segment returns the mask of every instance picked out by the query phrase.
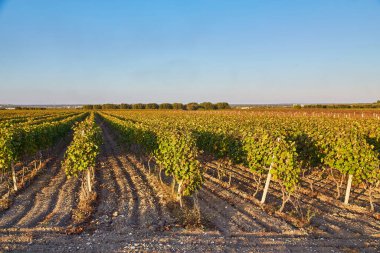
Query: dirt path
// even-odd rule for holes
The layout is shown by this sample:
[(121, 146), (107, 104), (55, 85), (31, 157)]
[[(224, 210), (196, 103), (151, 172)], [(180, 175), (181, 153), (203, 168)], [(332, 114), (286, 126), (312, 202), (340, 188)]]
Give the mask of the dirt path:
[(117, 144), (114, 136), (110, 134), (110, 130), (100, 123), (103, 131), (103, 137), (104, 143), (101, 161), (102, 167), (98, 172), (97, 176), (101, 189), (99, 193), (99, 205), (94, 216), (97, 221), (99, 221), (100, 226), (98, 226), (100, 230), (105, 229), (102, 225), (106, 224), (106, 229), (122, 233), (128, 233), (132, 231), (136, 231), (137, 228), (142, 231), (146, 229), (151, 230), (155, 230), (171, 221), (167, 212), (163, 214), (163, 208), (157, 196), (158, 192), (154, 189), (147, 179), (146, 175), (135, 166), (126, 155), (121, 152), (122, 150)]
[[(328, 201), (322, 201), (314, 196), (314, 195), (308, 188), (302, 188), (300, 192), (300, 201), (303, 206), (311, 206), (316, 214), (311, 220), (311, 225), (315, 227), (316, 230), (321, 230), (331, 236), (340, 237), (355, 237), (376, 235), (380, 233), (380, 220), (378, 220), (373, 217), (360, 212), (351, 211), (348, 209), (343, 209)], [(249, 179), (249, 173), (239, 168), (230, 167), (230, 170), (233, 174), (233, 182), (231, 188), (223, 188), (227, 191), (222, 191), (228, 195), (236, 195), (230, 199), (231, 202), (236, 202), (243, 193), (249, 193), (254, 191)], [(277, 183), (272, 182), (270, 188), (267, 202), (271, 204), (274, 203), (278, 206), (280, 205), (279, 198), (281, 194), (280, 189)], [(209, 164), (208, 168), (210, 173), (206, 177), (217, 185), (222, 185), (221, 180), (217, 179), (214, 164)]]
[(64, 172), (61, 167), (61, 163), (65, 149), (62, 147), (41, 172), (33, 181), (29, 186), (19, 192), (15, 197), (11, 207), (7, 210), (0, 214), (0, 230), (5, 231), (8, 229), (21, 228), (42, 227), (62, 227), (67, 224), (70, 218), (70, 211), (75, 205), (75, 190), (77, 189), (78, 179), (73, 178), (68, 181)]

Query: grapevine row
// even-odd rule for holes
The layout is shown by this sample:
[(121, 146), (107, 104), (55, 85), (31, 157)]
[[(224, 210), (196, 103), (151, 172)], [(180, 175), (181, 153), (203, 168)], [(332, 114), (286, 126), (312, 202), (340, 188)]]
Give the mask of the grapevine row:
[(13, 187), (16, 192), (18, 189), (15, 168), (15, 164), (23, 159), (23, 157), (30, 155), (34, 155), (38, 152), (54, 145), (59, 140), (65, 137), (73, 124), (79, 120), (84, 118), (85, 114), (76, 114), (73, 116), (65, 117), (59, 121), (53, 120), (51, 122), (47, 120), (40, 124), (25, 124), (9, 125), (0, 128), (0, 168), (3, 173), (10, 171), (12, 172)]
[(197, 192), (201, 186), (203, 181), (202, 172), (198, 158), (199, 153), (196, 144), (196, 140), (191, 132), (177, 126), (161, 125), (157, 125), (153, 127), (127, 120), (123, 120), (106, 114), (101, 114), (104, 120), (121, 135), (121, 139), (125, 144), (130, 145), (136, 144), (149, 156), (157, 163), (160, 169), (158, 174), (161, 180), (161, 172), (164, 171), (166, 175), (170, 176), (172, 180), (172, 188), (176, 195), (181, 207), (183, 206), (183, 196), (189, 196)]
[(74, 133), (72, 142), (66, 150), (64, 159), (62, 162), (62, 166), (65, 170), (66, 175), (69, 177), (73, 176), (77, 177), (81, 175), (86, 175), (86, 179), (81, 182), (86, 182), (87, 188), (87, 192), (92, 192), (92, 183), (94, 175), (94, 168), (96, 164), (96, 159), (100, 152), (100, 146), (102, 143), (102, 135), (100, 127), (95, 123), (95, 118), (93, 113), (83, 121), (75, 124), (73, 128)]
[[(263, 178), (266, 174), (268, 181), (273, 177), (280, 185), (282, 190), (283, 204), (279, 210), (283, 210), (285, 204), (299, 187), (302, 179), (315, 172), (330, 171), (330, 177), (337, 183), (337, 198), (341, 196), (340, 187), (348, 179), (346, 192), (345, 203), (348, 204), (351, 184), (362, 187), (368, 190), (370, 207), (374, 210), (372, 193), (379, 187), (380, 178), (379, 155), (380, 125), (377, 119), (337, 119), (329, 117), (318, 118), (297, 116), (290, 118), (277, 115), (256, 115), (247, 118), (247, 114), (241, 115), (215, 114), (210, 118), (210, 114), (158, 113), (121, 112), (111, 111), (109, 115), (145, 126), (152, 129), (158, 126), (177, 126), (193, 133), (198, 149), (213, 155), (219, 159), (226, 159), (233, 163), (246, 165), (252, 172), (253, 178), (256, 183), (257, 192), (262, 189)], [(264, 202), (267, 188), (265, 189), (261, 200)]]

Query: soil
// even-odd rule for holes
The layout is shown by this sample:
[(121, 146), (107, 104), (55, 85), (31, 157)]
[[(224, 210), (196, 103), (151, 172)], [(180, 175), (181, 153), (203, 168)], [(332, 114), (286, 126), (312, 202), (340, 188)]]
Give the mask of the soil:
[(300, 193), (300, 202), (303, 207), (310, 207), (314, 214), (309, 223), (300, 225), (299, 217), (276, 212), (281, 202), (279, 185), (272, 182), (265, 207), (259, 206), (260, 195), (252, 196), (254, 191), (248, 170), (235, 166), (229, 167), (232, 178), (230, 186), (227, 177), (219, 179), (216, 173), (217, 161), (204, 162), (204, 166), (208, 168), (203, 187), (196, 196), (199, 204), (200, 220), (198, 226), (186, 226), (183, 217), (184, 213), (178, 213), (178, 205), (171, 195), (170, 186), (160, 183), (156, 173), (150, 173), (147, 164), (147, 158), (128, 151), (117, 143), (117, 136), (104, 123), (99, 122), (102, 129), (104, 142), (95, 173), (97, 199), (94, 205), (94, 210), (87, 222), (80, 224), (75, 223), (72, 214), (77, 207), (80, 195), (80, 178), (67, 178), (61, 166), (65, 147), (57, 147), (56, 154), (51, 156), (42, 172), (35, 176), (29, 185), (15, 195), (10, 209), (0, 212), (0, 252), (141, 252), (336, 252), (380, 252), (380, 220), (361, 206), (362, 197), (357, 196), (358, 206), (345, 208), (321, 189), (323, 182), (317, 183), (313, 193), (305, 184)]

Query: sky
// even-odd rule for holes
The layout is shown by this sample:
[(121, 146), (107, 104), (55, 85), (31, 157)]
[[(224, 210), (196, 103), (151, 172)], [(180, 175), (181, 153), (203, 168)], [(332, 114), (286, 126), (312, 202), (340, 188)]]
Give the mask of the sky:
[(264, 104), (269, 103), (333, 103), (372, 102), (380, 99), (380, 0), (203, 0), (114, 0), (110, 1), (68, 0), (63, 1), (41, 0), (0, 0), (0, 104), (68, 104), (174, 102), (226, 101), (230, 103)]

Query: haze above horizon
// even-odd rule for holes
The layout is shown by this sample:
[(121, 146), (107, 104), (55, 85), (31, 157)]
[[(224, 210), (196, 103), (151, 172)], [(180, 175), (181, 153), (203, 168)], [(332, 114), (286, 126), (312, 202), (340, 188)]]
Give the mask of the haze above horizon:
[(8, 1), (0, 0), (0, 104), (72, 104), (172, 102), (183, 102), (224, 101), (234, 104), (327, 103), (373, 102), (380, 99), (380, 1), (330, 0), (312, 1), (290, 0), (276, 1), (234, 0), (200, 0), (184, 1), (166, 0), (94, 1), (74, 0), (58, 1), (40, 0), (26, 1), (16, 0)]

